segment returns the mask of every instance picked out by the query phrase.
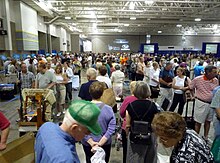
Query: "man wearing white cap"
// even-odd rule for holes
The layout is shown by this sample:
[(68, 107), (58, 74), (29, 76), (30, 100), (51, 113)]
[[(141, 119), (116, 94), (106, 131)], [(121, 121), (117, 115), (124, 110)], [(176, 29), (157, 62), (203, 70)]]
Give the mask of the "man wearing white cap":
[(85, 135), (92, 133), (95, 135), (100, 135), (101, 131), (101, 126), (97, 123), (98, 117), (100, 113), (100, 109), (94, 104), (88, 101), (80, 100), (75, 100), (70, 106), (66, 112), (63, 121), (61, 125), (50, 122), (43, 124), (40, 128), (36, 137), (35, 149), (36, 157), (36, 163), (53, 163), (57, 162), (58, 163), (62, 162), (69, 163), (80, 163), (75, 147), (75, 142), (83, 139)]

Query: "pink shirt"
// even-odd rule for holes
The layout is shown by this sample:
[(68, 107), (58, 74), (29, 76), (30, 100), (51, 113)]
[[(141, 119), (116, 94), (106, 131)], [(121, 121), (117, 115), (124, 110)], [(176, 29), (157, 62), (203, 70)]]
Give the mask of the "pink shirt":
[(120, 108), (120, 114), (123, 119), (122, 129), (126, 130), (125, 129), (126, 127), (126, 109), (129, 103), (133, 102), (134, 101), (138, 99), (134, 96), (127, 96), (124, 100)]
[(211, 79), (213, 80), (207, 80), (205, 76), (204, 75), (200, 75), (202, 76), (199, 76), (193, 79), (189, 86), (191, 90), (192, 89), (193, 89), (197, 90), (195, 92), (195, 96), (199, 99), (203, 100), (204, 101), (211, 102), (213, 95), (212, 93), (213, 89), (219, 85), (218, 79), (216, 78)]

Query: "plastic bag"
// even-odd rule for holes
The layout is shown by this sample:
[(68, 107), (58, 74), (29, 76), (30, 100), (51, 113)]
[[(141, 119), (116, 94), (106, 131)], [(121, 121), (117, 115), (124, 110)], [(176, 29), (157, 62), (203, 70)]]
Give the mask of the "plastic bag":
[(170, 161), (170, 157), (165, 155), (163, 155), (159, 153), (157, 153), (157, 163), (169, 163)]
[(92, 156), (90, 160), (91, 160), (91, 163), (106, 163), (105, 160), (105, 152), (101, 147), (97, 147), (96, 149), (95, 147), (95, 151), (96, 151), (94, 155)]

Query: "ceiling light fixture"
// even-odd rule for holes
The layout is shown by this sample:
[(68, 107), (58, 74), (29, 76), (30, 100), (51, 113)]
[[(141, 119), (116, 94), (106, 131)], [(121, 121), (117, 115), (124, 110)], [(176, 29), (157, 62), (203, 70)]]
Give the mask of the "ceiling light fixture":
[(136, 20), (136, 17), (130, 17), (130, 20)]
[(162, 31), (158, 31), (158, 34), (162, 33)]
[(122, 33), (121, 32), (123, 31), (119, 29), (118, 32)]
[(124, 24), (124, 26), (128, 27), (130, 25), (128, 24)]
[(70, 16), (66, 16), (65, 18), (66, 20), (70, 20), (72, 18)]
[(198, 22), (201, 21), (201, 18), (195, 18), (194, 20)]
[(176, 27), (182, 27), (182, 25), (181, 24), (177, 24)]
[(145, 11), (143, 10), (135, 10), (136, 13), (143, 13)]
[(146, 0), (145, 3), (145, 4), (149, 4), (150, 5), (154, 3), (154, 1), (152, 0)]
[(218, 25), (216, 23), (214, 26), (213, 24), (213, 29), (217, 29), (218, 27)]
[(130, 10), (134, 10), (135, 7), (135, 3), (134, 2), (130, 2), (129, 8)]

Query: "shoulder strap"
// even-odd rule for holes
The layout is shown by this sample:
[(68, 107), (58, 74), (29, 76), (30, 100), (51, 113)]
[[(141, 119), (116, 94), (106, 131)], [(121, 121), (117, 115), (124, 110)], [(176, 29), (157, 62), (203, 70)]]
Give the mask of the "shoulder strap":
[[(150, 110), (152, 106), (152, 102), (150, 100), (150, 106), (141, 119), (142, 120), (147, 114)], [(132, 103), (130, 103), (131, 108), (139, 120), (140, 116), (138, 116), (138, 115), (135, 111), (133, 107)]]

